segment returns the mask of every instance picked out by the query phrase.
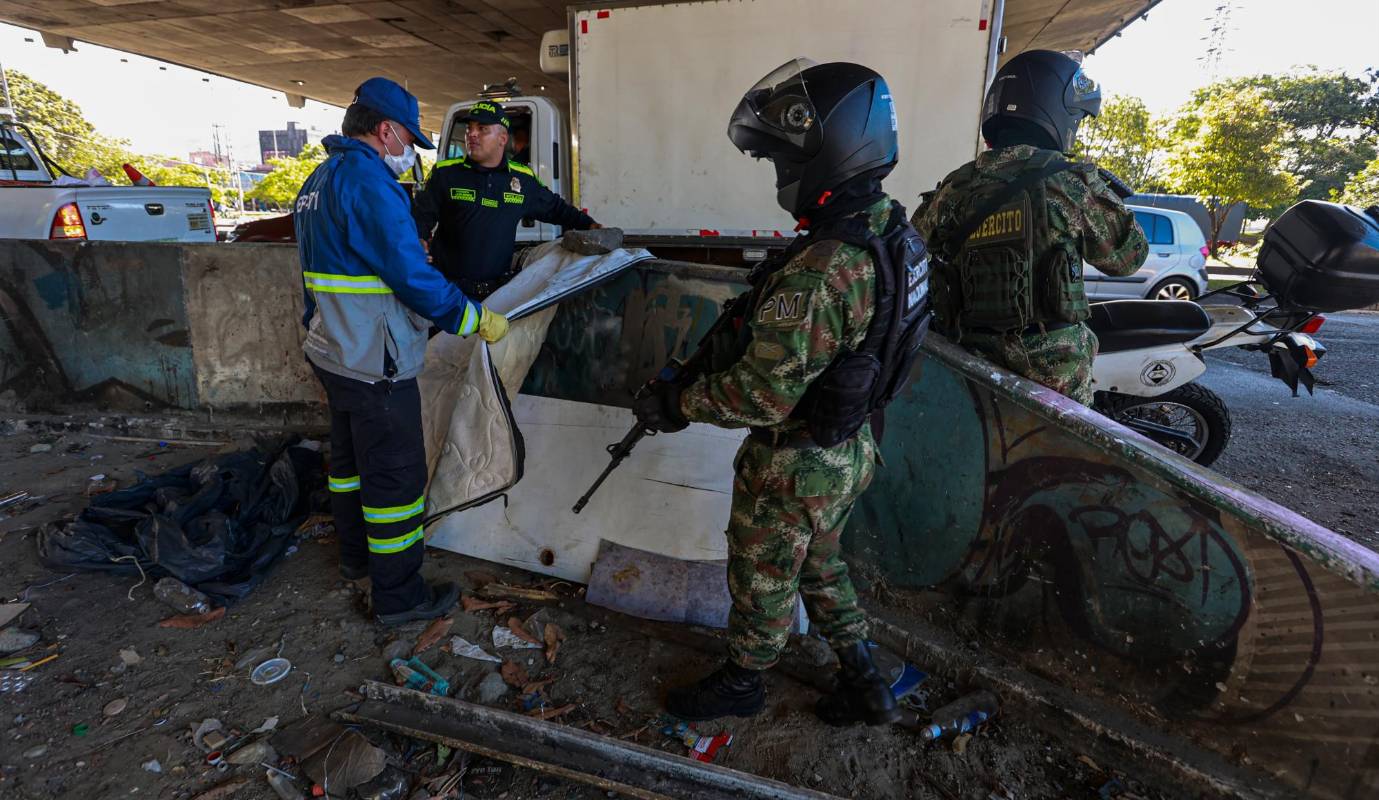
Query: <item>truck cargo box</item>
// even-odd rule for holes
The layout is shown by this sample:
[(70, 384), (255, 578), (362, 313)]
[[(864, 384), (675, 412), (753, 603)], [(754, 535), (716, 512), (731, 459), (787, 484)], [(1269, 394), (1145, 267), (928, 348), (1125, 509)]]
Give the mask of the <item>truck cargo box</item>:
[(1330, 312), (1367, 307), (1379, 303), (1379, 205), (1363, 209), (1326, 201), (1306, 200), (1295, 205), (1278, 218), (1266, 232), (1257, 263), (1263, 283), (1278, 297), (1280, 306), (1315, 312)]

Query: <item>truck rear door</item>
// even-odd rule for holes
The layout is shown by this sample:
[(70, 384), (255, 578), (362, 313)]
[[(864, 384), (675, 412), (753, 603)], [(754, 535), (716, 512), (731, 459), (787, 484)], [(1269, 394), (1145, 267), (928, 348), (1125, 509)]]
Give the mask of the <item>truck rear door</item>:
[(600, 222), (632, 233), (716, 236), (787, 236), (795, 223), (776, 205), (775, 176), (769, 162), (754, 162), (736, 150), (725, 135), (728, 119), (744, 92), (760, 78), (793, 57), (866, 64), (886, 78), (894, 99), (894, 117), (900, 139), (900, 162), (884, 184), (889, 194), (913, 211), (916, 197), (958, 166), (972, 159), (978, 151), (980, 112), (989, 61), (994, 61), (1000, 19), (991, 17), (1003, 4), (968, 0), (835, 0), (825, 3), (802, 3), (798, 0), (754, 0), (750, 2), (621, 3), (577, 6), (570, 11), (570, 60), (576, 201)]
[(216, 238), (209, 202), (209, 190), (174, 187), (118, 187), (81, 187), (75, 192), (88, 240), (103, 241), (215, 242)]

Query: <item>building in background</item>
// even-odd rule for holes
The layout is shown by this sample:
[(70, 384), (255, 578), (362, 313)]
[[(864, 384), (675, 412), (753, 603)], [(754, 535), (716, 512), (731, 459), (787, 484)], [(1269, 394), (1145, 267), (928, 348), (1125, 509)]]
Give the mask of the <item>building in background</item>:
[(223, 168), (229, 165), (228, 159), (213, 152), (209, 151), (194, 151), (188, 154), (188, 161), (193, 164), (204, 167)]
[(300, 154), (307, 142), (309, 130), (299, 127), (297, 122), (288, 122), (285, 130), (262, 130), (258, 132), (261, 157), (261, 162), (266, 163), (273, 158), (294, 157)]

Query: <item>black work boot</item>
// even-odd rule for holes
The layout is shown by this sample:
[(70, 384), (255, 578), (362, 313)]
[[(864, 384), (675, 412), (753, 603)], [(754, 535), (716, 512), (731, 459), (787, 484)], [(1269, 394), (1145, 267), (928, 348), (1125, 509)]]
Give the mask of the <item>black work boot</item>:
[(398, 625), (413, 621), (432, 619), (445, 615), (455, 606), (459, 598), (460, 592), (458, 585), (452, 582), (433, 583), (428, 587), (430, 594), (429, 598), (413, 608), (393, 613), (376, 615), (376, 621), (386, 626)]
[(704, 721), (730, 715), (748, 717), (758, 714), (764, 706), (765, 688), (761, 671), (743, 668), (730, 661), (709, 676), (692, 685), (668, 691), (666, 707), (670, 714), (687, 721)]
[(836, 650), (841, 666), (837, 675), (834, 693), (820, 698), (816, 705), (816, 714), (829, 725), (848, 725), (859, 722), (871, 725), (889, 724), (900, 718), (900, 710), (888, 683), (874, 664), (869, 647), (864, 641)]

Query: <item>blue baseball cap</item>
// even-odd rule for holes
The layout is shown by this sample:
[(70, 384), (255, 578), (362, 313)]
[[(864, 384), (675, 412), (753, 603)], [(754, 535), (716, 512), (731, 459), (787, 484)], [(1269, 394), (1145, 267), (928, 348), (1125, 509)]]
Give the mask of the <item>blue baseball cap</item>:
[(363, 105), (404, 126), (413, 136), (417, 146), (427, 150), (435, 149), (435, 145), (421, 130), (419, 124), (419, 106), (417, 98), (397, 83), (384, 77), (375, 77), (367, 80), (357, 88), (353, 102)]

